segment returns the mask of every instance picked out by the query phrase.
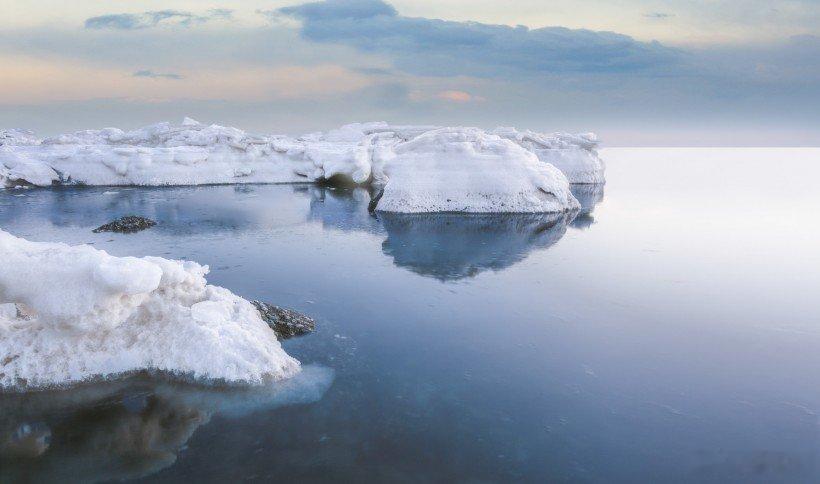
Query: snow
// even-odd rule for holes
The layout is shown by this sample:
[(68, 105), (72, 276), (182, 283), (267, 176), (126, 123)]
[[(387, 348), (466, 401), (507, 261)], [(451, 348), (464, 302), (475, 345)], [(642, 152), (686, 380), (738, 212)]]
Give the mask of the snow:
[(300, 363), (285, 353), (272, 330), (262, 321), (256, 309), (247, 301), (222, 288), (206, 284), (208, 268), (191, 261), (177, 261), (154, 257), (115, 257), (89, 246), (72, 246), (56, 243), (30, 242), (0, 230), (0, 336), (0, 387), (39, 388), (128, 373), (140, 370), (160, 371), (193, 378), (234, 383), (257, 383), (287, 378), (299, 372)]
[(571, 184), (600, 184), (605, 182), (604, 173), (605, 167), (597, 152), (598, 139), (593, 133), (578, 134), (556, 133), (548, 135), (531, 131), (519, 131), (514, 128), (506, 127), (498, 127), (492, 133), (513, 141), (529, 151), (533, 152), (542, 162), (551, 164), (563, 172)]
[(349, 124), (333, 130), (296, 137), (252, 135), (236, 128), (202, 124), (188, 117), (179, 125), (160, 123), (131, 131), (110, 128), (80, 131), (43, 139), (21, 130), (0, 131), (0, 186), (71, 184), (111, 186), (126, 185), (178, 185), (311, 182), (326, 181), (384, 187), (384, 196), (376, 209), (392, 211), (524, 211), (565, 211), (576, 207), (566, 183), (603, 183), (603, 165), (596, 151), (597, 141), (593, 135), (543, 134), (500, 127), (490, 133), (477, 128), (439, 128), (432, 126), (392, 126), (382, 122)]
[(474, 128), (441, 128), (423, 134), (392, 147), (392, 152), (384, 156), (384, 160), (377, 164), (374, 178), (378, 181), (385, 180), (383, 194), (376, 207), (381, 211), (407, 213), (430, 212), (463, 212), (480, 213), (503, 212), (527, 213), (540, 212), (561, 212), (579, 207), (578, 203), (571, 194), (566, 177), (556, 167), (540, 162), (535, 155), (510, 141)]
[(9, 129), (5, 130), (0, 130), (0, 146), (8, 145), (23, 146), (27, 146), (40, 144), (41, 140), (35, 136), (35, 135), (32, 131), (19, 129)]

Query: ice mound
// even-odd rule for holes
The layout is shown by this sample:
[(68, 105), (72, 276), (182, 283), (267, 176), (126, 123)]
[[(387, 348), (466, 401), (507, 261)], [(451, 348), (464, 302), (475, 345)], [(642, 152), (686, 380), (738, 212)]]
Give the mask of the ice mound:
[(374, 182), (384, 184), (383, 193), (376, 207), (378, 211), (407, 213), (428, 212), (463, 212), (480, 213), (503, 212), (527, 213), (540, 212), (561, 212), (579, 207), (571, 193), (566, 177), (555, 167), (539, 161), (536, 156), (510, 141), (475, 128), (442, 128), (426, 132), (408, 141), (392, 145), (389, 151), (383, 150), (375, 167)]
[(299, 362), (285, 353), (272, 330), (264, 323), (251, 303), (225, 289), (206, 284), (207, 267), (188, 261), (177, 261), (154, 257), (115, 257), (89, 246), (69, 246), (64, 244), (29, 242), (0, 230), (0, 387), (46, 387), (141, 370), (160, 371), (200, 379), (240, 383), (257, 383), (291, 377), (300, 370)]
[(494, 134), (513, 141), (529, 151), (533, 152), (542, 162), (549, 163), (562, 171), (571, 184), (599, 184), (605, 182), (604, 173), (605, 167), (597, 152), (598, 139), (593, 133), (575, 135), (564, 133), (544, 134), (531, 131), (519, 131), (514, 128), (506, 127), (500, 127), (493, 130)]
[[(564, 201), (565, 183), (597, 183), (603, 181), (603, 164), (597, 155), (594, 135), (549, 135), (500, 127), (491, 133), (475, 128), (439, 128), (432, 126), (395, 126), (380, 122), (352, 124), (333, 130), (296, 137), (252, 135), (236, 128), (202, 124), (187, 117), (180, 126), (161, 123), (128, 132), (114, 128), (87, 130), (40, 140), (28, 132), (16, 130), (0, 131), (0, 186), (71, 184), (90, 185), (179, 185), (310, 182), (327, 181), (349, 184), (385, 186), (386, 198), (377, 209), (396, 211), (558, 211), (572, 209), (571, 196)], [(403, 201), (410, 203), (403, 208), (395, 204)], [(427, 190), (412, 195), (408, 190)], [(533, 159), (542, 166), (535, 169)]]

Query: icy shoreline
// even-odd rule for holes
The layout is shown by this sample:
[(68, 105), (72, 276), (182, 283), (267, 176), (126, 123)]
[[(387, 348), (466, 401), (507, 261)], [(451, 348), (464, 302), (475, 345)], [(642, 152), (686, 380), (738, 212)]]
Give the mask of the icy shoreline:
[(162, 123), (127, 132), (114, 128), (82, 131), (43, 139), (23, 130), (0, 130), (0, 186), (96, 185), (101, 186), (134, 185), (145, 186), (262, 183), (335, 182), (371, 185), (383, 190), (375, 210), (398, 212), (561, 212), (579, 207), (569, 190), (569, 183), (603, 183), (604, 166), (597, 154), (597, 141), (593, 135), (543, 134), (503, 127), (490, 132), (475, 128), (440, 128), (428, 126), (391, 126), (385, 123), (350, 124), (324, 133), (313, 133), (299, 137), (251, 135), (239, 129), (214, 125), (206, 126), (187, 117), (180, 126)]
[(251, 303), (226, 289), (206, 284), (207, 267), (190, 261), (177, 261), (154, 257), (115, 257), (86, 245), (74, 246), (58, 243), (31, 242), (0, 230), (0, 333), (0, 388), (41, 388), (121, 375), (143, 370), (165, 372), (199, 380), (257, 384), (291, 377), (300, 371), (300, 363), (285, 353), (275, 335)]

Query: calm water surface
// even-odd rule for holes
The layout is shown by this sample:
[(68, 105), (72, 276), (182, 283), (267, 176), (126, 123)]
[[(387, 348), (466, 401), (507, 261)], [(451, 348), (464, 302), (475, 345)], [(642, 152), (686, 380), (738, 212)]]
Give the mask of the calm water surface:
[[(206, 482), (235, 480), (286, 481), (635, 482), (804, 482), (820, 480), (820, 214), (820, 150), (606, 150), (608, 185), (575, 188), (586, 209), (576, 217), (524, 216), (370, 216), (367, 192), (302, 186), (229, 186), (155, 189), (109, 188), (0, 191), (0, 228), (33, 240), (91, 243), (116, 255), (151, 255), (194, 260), (210, 265), (209, 281), (248, 298), (265, 300), (302, 311), (318, 319), (316, 333), (283, 343), (287, 351), (309, 366), (300, 380), (261, 392), (212, 388), (142, 377), (58, 392), (0, 396), (0, 481), (100, 481), (126, 479)], [(90, 230), (126, 213), (149, 216), (159, 225), (133, 235), (95, 234)]]

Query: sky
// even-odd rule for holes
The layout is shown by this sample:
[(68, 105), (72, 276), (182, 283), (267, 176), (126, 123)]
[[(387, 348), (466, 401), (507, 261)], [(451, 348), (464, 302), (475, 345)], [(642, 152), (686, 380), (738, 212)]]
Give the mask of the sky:
[(190, 116), (204, 122), (236, 126), (253, 132), (299, 134), (359, 121), (384, 121), (400, 124), (466, 125), (483, 127), (512, 126), (543, 131), (597, 132), (605, 146), (820, 146), (820, 0), (505, 0), (323, 0), (312, 2), (240, 0), (29, 0), (0, 0), (0, 127), (30, 128), (43, 135), (108, 126), (127, 128)]

